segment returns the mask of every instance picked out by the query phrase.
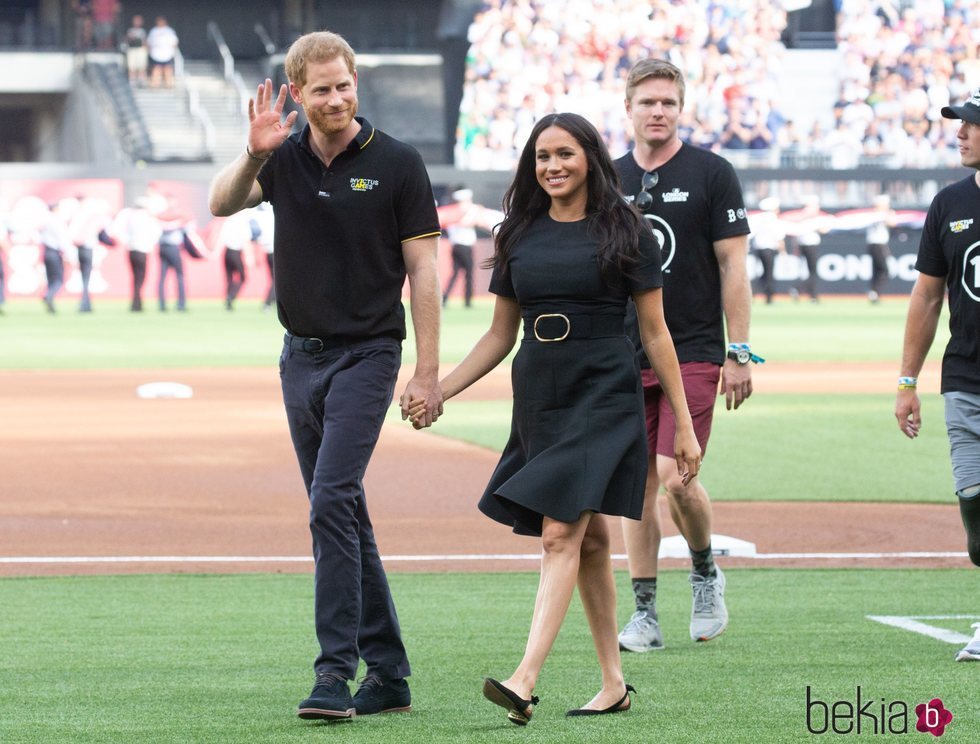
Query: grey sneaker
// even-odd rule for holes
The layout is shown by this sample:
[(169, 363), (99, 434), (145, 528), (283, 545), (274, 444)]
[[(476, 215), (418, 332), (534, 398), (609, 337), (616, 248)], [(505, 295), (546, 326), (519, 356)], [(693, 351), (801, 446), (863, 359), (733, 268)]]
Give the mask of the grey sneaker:
[(974, 623), (971, 627), (976, 630), (974, 637), (966, 646), (957, 653), (954, 661), (980, 661), (980, 623)]
[(618, 637), (619, 643), (621, 649), (637, 653), (642, 653), (654, 650), (660, 650), (664, 648), (663, 637), (655, 614), (644, 611), (637, 611), (632, 616)]
[(689, 578), (693, 592), (692, 613), (690, 625), (690, 635), (693, 641), (708, 641), (718, 636), (726, 629), (728, 622), (728, 614), (724, 599), (726, 580), (722, 570), (716, 567), (716, 575), (712, 577), (705, 577), (693, 572)]

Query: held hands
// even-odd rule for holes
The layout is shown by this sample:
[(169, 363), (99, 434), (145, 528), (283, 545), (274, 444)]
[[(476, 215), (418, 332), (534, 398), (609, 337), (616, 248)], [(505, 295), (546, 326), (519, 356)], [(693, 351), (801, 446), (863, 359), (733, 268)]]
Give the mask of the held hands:
[(437, 382), (428, 389), (414, 378), (408, 384), (400, 399), (400, 404), (402, 420), (410, 420), (416, 430), (429, 427), (436, 422), (443, 412), (443, 395), (440, 387)]
[(248, 151), (255, 159), (264, 159), (270, 156), (272, 152), (278, 148), (289, 135), (298, 115), (297, 111), (290, 112), (283, 122), (282, 116), (287, 94), (287, 87), (284, 83), (280, 88), (277, 98), (273, 99), (272, 82), (267, 78), (264, 83), (258, 85), (255, 98), (249, 100), (248, 110), (249, 122)]
[(442, 412), (441, 409), (430, 416), (430, 423), (426, 424), (426, 415), (428, 412), (425, 399), (411, 399), (408, 403), (408, 407), (407, 412), (404, 405), (402, 411), (402, 420), (409, 419), (416, 431), (429, 426), (437, 421)]

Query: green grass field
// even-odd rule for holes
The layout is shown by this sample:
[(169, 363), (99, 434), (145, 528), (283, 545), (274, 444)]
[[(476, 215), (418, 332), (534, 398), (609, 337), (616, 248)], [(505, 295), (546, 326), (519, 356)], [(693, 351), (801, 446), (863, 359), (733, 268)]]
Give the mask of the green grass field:
[[(0, 581), (3, 632), (0, 636), (0, 740), (7, 744), (65, 742), (335, 742), (449, 744), (460, 742), (601, 742), (744, 743), (808, 741), (806, 691), (823, 702), (855, 701), (857, 686), (879, 711), (881, 702), (906, 704), (909, 715), (901, 721), (916, 741), (914, 706), (938, 697), (955, 716), (942, 741), (975, 742), (980, 738), (980, 701), (975, 694), (977, 665), (951, 663), (957, 646), (867, 620), (866, 615), (976, 615), (975, 579), (968, 570), (741, 570), (729, 570), (731, 628), (709, 644), (695, 644), (686, 638), (690, 597), (684, 572), (663, 573), (660, 607), (667, 647), (662, 652), (623, 656), (626, 679), (638, 689), (631, 713), (588, 720), (564, 718), (564, 711), (587, 701), (598, 687), (597, 669), (584, 616), (576, 599), (537, 687), (541, 701), (529, 726), (521, 730), (506, 722), (503, 711), (480, 697), (481, 678), (508, 674), (522, 651), (537, 580), (536, 574), (397, 574), (390, 577), (413, 665), (413, 714), (369, 717), (342, 724), (311, 724), (294, 717), (294, 705), (307, 693), (314, 646), (310, 624), (311, 580), (304, 575), (162, 576), (14, 579)], [(970, 618), (928, 620), (931, 624), (968, 634)], [(620, 575), (620, 616), (628, 617), (626, 578)], [(811, 711), (811, 727), (820, 728), (819, 707)]]
[[(95, 312), (89, 315), (74, 312), (66, 301), (58, 315), (48, 315), (39, 301), (19, 299), (9, 301), (0, 320), (0, 369), (150, 368), (155, 367), (206, 366), (220, 367), (275, 365), (283, 332), (274, 313), (261, 313), (257, 303), (240, 303), (234, 312), (227, 312), (219, 300), (199, 300), (192, 303), (187, 313), (160, 313), (152, 308), (141, 314), (129, 313), (125, 301), (95, 299)], [(907, 302), (893, 297), (873, 307), (862, 299), (831, 299), (819, 304), (782, 302), (771, 305), (753, 305), (752, 344), (767, 359), (786, 361), (888, 361), (898, 366)], [(444, 312), (440, 355), (445, 366), (459, 362), (488, 326), (492, 315), (492, 300), (479, 299), (469, 311), (455, 306)], [(949, 335), (944, 318), (930, 357), (939, 360)], [(411, 336), (405, 344), (404, 363), (414, 363), (414, 348)]]
[[(976, 605), (977, 574), (969, 569), (893, 570), (729, 569), (731, 628), (709, 645), (687, 640), (690, 594), (684, 570), (662, 572), (658, 603), (668, 648), (662, 652), (623, 658), (627, 680), (639, 690), (630, 714), (587, 720), (566, 719), (562, 713), (587, 701), (599, 685), (594, 655), (581, 607), (576, 600), (538, 686), (541, 703), (528, 729), (515, 728), (479, 694), (482, 676), (509, 674), (523, 650), (537, 579), (535, 574), (393, 574), (391, 580), (414, 670), (415, 713), (315, 726), (294, 717), (295, 705), (309, 690), (314, 645), (309, 575), (173, 575), (2, 579), (0, 588), (0, 743), (87, 742), (484, 742), (789, 742), (838, 739), (838, 734), (812, 735), (807, 729), (806, 693), (844, 713), (861, 687), (862, 701), (908, 708), (901, 722), (916, 741), (914, 706), (938, 697), (955, 716), (942, 741), (980, 741), (980, 701), (975, 694), (977, 665), (951, 663), (957, 645), (870, 621), (866, 615), (945, 616), (922, 621), (966, 636), (980, 613)], [(919, 442), (908, 442), (894, 427), (891, 390), (873, 395), (758, 394), (735, 415), (719, 410), (703, 476), (715, 499), (831, 499), (877, 501), (952, 501), (941, 401), (934, 395), (925, 398), (926, 427)], [(243, 304), (230, 314), (216, 301), (196, 301), (187, 314), (129, 314), (121, 302), (99, 301), (90, 317), (66, 311), (49, 317), (37, 301), (9, 301), (0, 323), (0, 381), (4, 370), (267, 366), (274, 375), (282, 331), (274, 316)], [(889, 361), (897, 366), (906, 304), (894, 298), (874, 307), (860, 300), (754, 306), (753, 345), (768, 359), (799, 361)], [(452, 402), (437, 431), (499, 449), (509, 426), (509, 402)], [(460, 359), (489, 323), (490, 303), (483, 301), (470, 311), (453, 308), (444, 315), (443, 369)], [(878, 740), (865, 716), (862, 736), (852, 733), (856, 718), (837, 721), (847, 739)], [(630, 614), (628, 576), (619, 571), (620, 619)], [(930, 356), (939, 358), (946, 339), (943, 327)], [(823, 726), (818, 705), (811, 709), (811, 728)], [(410, 340), (404, 361), (414, 359)]]

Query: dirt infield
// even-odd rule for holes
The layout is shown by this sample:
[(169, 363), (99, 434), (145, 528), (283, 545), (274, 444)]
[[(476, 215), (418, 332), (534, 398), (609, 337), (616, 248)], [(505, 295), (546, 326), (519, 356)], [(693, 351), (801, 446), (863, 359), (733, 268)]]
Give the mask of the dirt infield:
[[(190, 370), (0, 373), (0, 462), (0, 576), (85, 573), (311, 571), (305, 498), (286, 427), (275, 370), (266, 369)], [(382, 552), (393, 571), (534, 570), (537, 541), (515, 536), (478, 513), (474, 505), (497, 459), (493, 452), (411, 429), (401, 422), (386, 425), (366, 480), (372, 517)], [(759, 554), (827, 553), (962, 552), (962, 530), (956, 505), (914, 505), (720, 502), (715, 505), (715, 532), (754, 542)], [(757, 391), (879, 391), (893, 388), (894, 365), (767, 365), (756, 372)], [(726, 558), (726, 565), (892, 566), (894, 560), (869, 557), (801, 558), (787, 556), (772, 560)], [(139, 384), (158, 380), (185, 383), (195, 390), (192, 399), (139, 399), (135, 393)], [(510, 396), (507, 370), (494, 373), (465, 394), (472, 399)], [(967, 566), (967, 559), (956, 557), (902, 558), (902, 566)], [(938, 369), (924, 371), (925, 391), (938, 384)], [(624, 552), (617, 529), (616, 553)], [(682, 566), (685, 562), (672, 559), (665, 566)], [(665, 518), (667, 535), (674, 526)]]

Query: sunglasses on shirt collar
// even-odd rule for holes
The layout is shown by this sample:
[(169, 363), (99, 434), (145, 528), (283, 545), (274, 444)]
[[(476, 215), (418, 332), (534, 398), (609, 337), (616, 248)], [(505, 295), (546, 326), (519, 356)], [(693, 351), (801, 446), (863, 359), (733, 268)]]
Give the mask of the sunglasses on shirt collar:
[(659, 183), (659, 174), (655, 171), (644, 173), (641, 179), (641, 191), (635, 196), (634, 203), (639, 210), (644, 211), (651, 207), (653, 203), (653, 198), (650, 192)]

